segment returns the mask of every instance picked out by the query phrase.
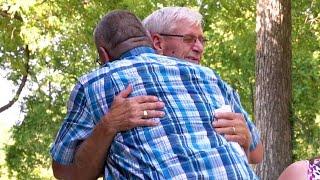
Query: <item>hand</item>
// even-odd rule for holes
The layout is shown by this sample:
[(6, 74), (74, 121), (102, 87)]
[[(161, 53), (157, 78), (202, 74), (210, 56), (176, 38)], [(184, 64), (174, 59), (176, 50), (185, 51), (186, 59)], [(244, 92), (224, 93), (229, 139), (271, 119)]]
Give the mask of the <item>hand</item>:
[(154, 121), (153, 122), (152, 118), (159, 118), (165, 115), (163, 111), (161, 111), (164, 107), (164, 103), (158, 100), (157, 96), (139, 96), (127, 98), (132, 91), (132, 87), (130, 84), (126, 89), (122, 91), (115, 97), (110, 109), (108, 113), (104, 116), (102, 120), (105, 126), (110, 130), (115, 133), (120, 131), (124, 131), (129, 130), (138, 126), (155, 126), (159, 123)]
[(216, 120), (212, 122), (213, 127), (214, 127), (219, 134), (224, 134), (224, 137), (229, 141), (233, 141), (239, 143), (244, 149), (244, 150), (248, 151), (251, 143), (251, 137), (250, 132), (247, 126), (244, 118), (242, 114), (238, 113), (228, 112), (218, 112), (220, 113), (215, 113), (215, 118)]

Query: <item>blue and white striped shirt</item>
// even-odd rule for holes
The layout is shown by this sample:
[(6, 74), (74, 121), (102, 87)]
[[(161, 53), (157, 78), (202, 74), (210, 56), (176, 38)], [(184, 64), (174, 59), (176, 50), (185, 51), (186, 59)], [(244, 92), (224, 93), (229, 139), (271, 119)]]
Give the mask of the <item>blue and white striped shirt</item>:
[(225, 138), (217, 133), (211, 124), (214, 117), (213, 111), (224, 105), (231, 105), (233, 110), (244, 115), (252, 136), (251, 151), (259, 142), (259, 135), (255, 127), (242, 107), (237, 93), (217, 76), (214, 70), (177, 59), (154, 54), (152, 48), (140, 47), (126, 53), (121, 60), (108, 63), (103, 67), (80, 78), (71, 95), (68, 107), (68, 113), (51, 150), (52, 158), (60, 163), (65, 164), (71, 163), (77, 146), (90, 135), (93, 129), (110, 107), (114, 97), (121, 91), (130, 84), (134, 87), (130, 96), (154, 95), (164, 102), (166, 116), (157, 120), (160, 124), (154, 127), (138, 127), (128, 131), (119, 133), (115, 136), (106, 160), (105, 179), (233, 179), (258, 179), (243, 155), (233, 143), (227, 142)]

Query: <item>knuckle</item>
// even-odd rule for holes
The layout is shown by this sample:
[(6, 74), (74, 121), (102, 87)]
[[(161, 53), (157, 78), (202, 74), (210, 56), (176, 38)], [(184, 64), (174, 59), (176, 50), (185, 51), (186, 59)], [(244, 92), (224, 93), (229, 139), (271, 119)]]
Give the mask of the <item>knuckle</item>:
[(242, 114), (238, 113), (235, 113), (235, 117), (240, 118), (240, 115)]
[(158, 108), (162, 107), (163, 104), (160, 102), (155, 102), (156, 107), (160, 107)]
[(161, 102), (155, 102), (154, 105), (155, 108), (161, 108), (162, 105)]
[(148, 101), (148, 96), (141, 96), (141, 101), (145, 102)]
[(148, 107), (148, 109), (155, 109), (156, 108), (156, 104), (154, 103), (148, 103), (147, 102), (146, 107)]
[(123, 102), (126, 103), (130, 102), (130, 98), (125, 98), (124, 97)]
[(152, 110), (151, 113), (152, 114), (157, 117), (161, 115), (161, 112), (160, 111)]

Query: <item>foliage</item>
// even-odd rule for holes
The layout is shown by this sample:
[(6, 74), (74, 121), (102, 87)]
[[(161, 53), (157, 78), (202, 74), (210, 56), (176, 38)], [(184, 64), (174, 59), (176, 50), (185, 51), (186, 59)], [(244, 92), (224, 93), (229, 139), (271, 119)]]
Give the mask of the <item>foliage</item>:
[[(202, 64), (216, 70), (225, 80), (239, 91), (243, 104), (250, 114), (253, 114), (254, 69), (256, 36), (255, 31), (256, 1), (248, 0), (229, 1), (221, 0), (199, 0), (195, 1), (181, 0), (142, 0), (138, 1), (122, 0), (117, 1), (81, 0), (48, 0), (44, 1), (34, 0), (0, 0), (0, 60), (0, 68), (9, 72), (8, 79), (18, 84), (22, 76), (29, 71), (29, 81), (33, 86), (31, 93), (25, 100), (24, 110), (27, 114), (21, 125), (13, 127), (12, 136), (15, 144), (6, 146), (6, 160), (10, 175), (22, 179), (44, 179), (40, 169), (49, 169), (51, 160), (48, 152), (52, 141), (64, 117), (69, 93), (77, 77), (96, 67), (94, 60), (96, 56), (92, 35), (95, 24), (107, 11), (115, 9), (128, 9), (143, 18), (154, 10), (164, 6), (188, 6), (198, 9), (205, 16), (205, 33), (209, 39)], [(299, 1), (293, 2), (292, 9), (293, 31), (292, 36), (293, 58), (293, 110), (294, 154), (296, 159), (308, 158), (315, 155), (320, 150), (319, 117), (320, 96), (319, 92), (320, 44), (320, 3), (314, 0), (312, 1)], [(26, 72), (26, 62), (31, 68)], [(30, 50), (30, 55), (26, 54), (26, 49)]]
[(28, 97), (27, 105), (28, 113), (24, 120), (22, 125), (13, 127), (12, 135), (13, 134), (12, 138), (15, 140), (14, 145), (10, 145), (6, 146), (6, 160), (9, 171), (9, 175), (12, 176), (15, 174), (17, 179), (44, 179), (42, 171), (51, 168), (51, 163), (48, 151), (53, 137), (58, 130), (57, 121), (59, 123), (66, 111), (63, 103), (64, 95), (59, 92), (55, 92), (59, 95), (54, 99), (41, 91), (38, 91), (35, 96)]
[(208, 6), (202, 10), (202, 14), (206, 14), (206, 22), (205, 31), (211, 43), (208, 43), (204, 57), (203, 64), (216, 70), (217, 70), (224, 80), (231, 84), (241, 95), (242, 101), (247, 110), (251, 114), (253, 114), (254, 76), (255, 48), (255, 6), (254, 2), (250, 3), (243, 1), (232, 1), (232, 3), (223, 1), (208, 1)]
[(294, 144), (293, 143), (294, 150), (294, 158), (297, 159), (310, 158), (315, 156), (319, 156), (320, 148), (320, 123), (319, 119), (320, 109), (319, 110), (320, 102), (320, 54), (320, 2), (315, 0), (306, 2), (301, 1), (293, 3), (293, 33), (292, 37), (293, 59), (293, 93), (294, 97), (293, 104), (293, 126), (294, 138), (293, 136)]

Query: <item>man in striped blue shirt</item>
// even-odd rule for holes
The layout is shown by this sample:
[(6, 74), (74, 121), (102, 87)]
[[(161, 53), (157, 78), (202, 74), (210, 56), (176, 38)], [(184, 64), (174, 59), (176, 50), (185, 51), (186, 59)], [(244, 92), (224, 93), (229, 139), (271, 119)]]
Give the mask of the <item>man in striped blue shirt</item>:
[[(118, 39), (112, 44), (107, 44), (104, 50), (110, 58), (118, 58), (122, 60), (108, 63), (102, 68), (80, 78), (72, 93), (69, 106), (68, 115), (60, 131), (55, 145), (52, 150), (53, 158), (59, 162), (63, 162), (65, 157), (59, 151), (64, 148), (73, 152), (74, 147), (91, 133), (87, 143), (95, 143), (95, 141), (90, 142), (90, 137), (102, 135), (100, 140), (105, 141), (109, 154), (106, 160), (105, 177), (124, 178), (149, 178), (161, 179), (168, 178), (183, 179), (187, 178), (224, 179), (252, 179), (256, 178), (247, 161), (225, 138), (217, 133), (211, 124), (214, 117), (212, 112), (225, 104), (231, 105), (234, 110), (247, 116), (241, 105), (237, 94), (227, 85), (210, 69), (184, 62), (178, 59), (170, 58), (154, 54), (146, 35), (137, 34), (124, 41), (116, 38), (120, 35), (112, 31), (105, 38), (112, 38)], [(154, 95), (164, 102), (166, 115), (162, 118), (154, 119), (159, 125), (151, 127), (140, 127), (127, 131), (119, 132), (116, 126), (103, 126), (101, 122), (109, 119), (100, 118), (112, 107), (113, 98), (129, 85), (134, 89), (130, 96), (149, 95)], [(109, 27), (114, 25), (116, 30), (121, 24), (110, 22), (119, 22), (122, 16), (131, 19), (126, 12), (112, 12), (104, 19), (105, 23), (111, 23)], [(79, 165), (77, 171), (89, 176), (90, 172), (85, 173), (90, 167)], [(96, 133), (99, 128), (105, 131), (111, 138), (106, 138), (101, 134)], [(247, 125), (251, 131), (255, 131), (255, 126), (248, 120)], [(150, 118), (151, 111), (143, 111), (144, 118)], [(90, 164), (92, 163), (76, 157), (77, 162)], [(135, 23), (135, 26), (128, 26), (126, 31), (135, 30), (129, 28), (139, 26)], [(110, 147), (107, 143), (113, 140), (113, 133), (115, 137)], [(126, 36), (125, 29), (120, 36)], [(79, 150), (86, 152), (81, 146)], [(201, 43), (199, 39), (194, 43)]]
[[(204, 38), (202, 28), (203, 19), (202, 15), (198, 12), (186, 7), (165, 7), (155, 11), (143, 20), (143, 23), (146, 29), (150, 32), (154, 47), (157, 51), (157, 53), (169, 56), (177, 57), (196, 64), (199, 64), (202, 56), (206, 39)], [(263, 148), (259, 136), (256, 131), (252, 131), (248, 129), (245, 123), (245, 120), (241, 113), (235, 113), (237, 112), (241, 112), (229, 106), (224, 106), (216, 110), (224, 113), (216, 113), (215, 117), (217, 121), (213, 121), (213, 125), (218, 133), (223, 134), (227, 140), (237, 142), (245, 152), (248, 158), (249, 163), (256, 164), (262, 161), (263, 155)], [(247, 116), (245, 116), (246, 120), (249, 121)], [(236, 143), (234, 145), (239, 147)]]

